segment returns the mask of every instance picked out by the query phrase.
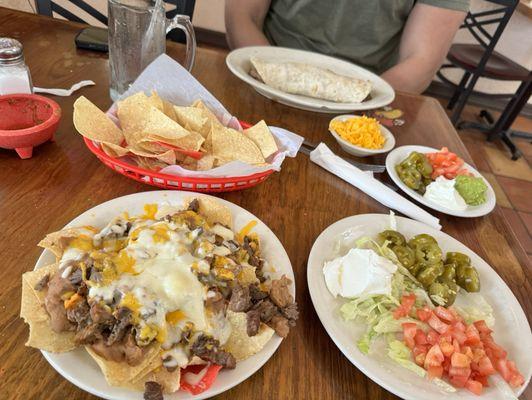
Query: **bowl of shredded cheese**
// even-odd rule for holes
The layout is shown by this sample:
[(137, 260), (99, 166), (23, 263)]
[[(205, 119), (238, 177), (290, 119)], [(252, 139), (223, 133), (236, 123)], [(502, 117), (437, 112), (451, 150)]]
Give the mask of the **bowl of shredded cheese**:
[(391, 132), (385, 127), (380, 124), (376, 119), (364, 116), (350, 115), (341, 115), (332, 119), (329, 125), (329, 130), (335, 138), (344, 151), (356, 156), (363, 157), (387, 152), (393, 149), (395, 145), (395, 139)]

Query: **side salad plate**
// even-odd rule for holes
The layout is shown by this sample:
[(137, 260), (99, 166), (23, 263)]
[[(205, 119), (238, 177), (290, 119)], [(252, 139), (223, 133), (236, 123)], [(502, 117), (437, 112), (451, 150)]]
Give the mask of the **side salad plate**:
[(362, 214), (343, 219), (326, 228), (315, 241), (309, 256), (307, 274), (310, 295), (318, 316), (332, 340), (353, 365), (378, 384), (401, 398), (413, 400), (486, 399), (516, 399), (526, 388), (532, 373), (532, 333), (525, 314), (512, 292), (498, 274), (482, 259), (463, 244), (447, 234), (410, 219), (381, 214)]
[(460, 217), (478, 217), (490, 213), (496, 205), (496, 198), (495, 193), (489, 182), (474, 168), (462, 160), (459, 156), (446, 148), (439, 150), (424, 146), (410, 145), (399, 147), (390, 152), (386, 159), (386, 168), (389, 175), (396, 185), (415, 200), (424, 205), (442, 213)]

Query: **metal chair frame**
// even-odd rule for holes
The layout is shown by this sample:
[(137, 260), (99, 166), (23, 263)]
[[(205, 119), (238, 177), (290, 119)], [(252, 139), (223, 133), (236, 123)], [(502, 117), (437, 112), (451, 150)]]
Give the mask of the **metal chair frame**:
[[(469, 11), (461, 28), (467, 28), (472, 35), (485, 50), (485, 52), (476, 69), (472, 70), (465, 70), (463, 75), (450, 100), (446, 108), (454, 110), (450, 118), (452, 123), (456, 126), (464, 107), (478, 80), (482, 75), (495, 47), (512, 15), (519, 1), (517, 0), (488, 0), (489, 2), (498, 4), (504, 6), (495, 9), (473, 14)], [(445, 83), (455, 86), (457, 86), (441, 73), (441, 69), (450, 68), (457, 68), (452, 64), (444, 64), (436, 74)], [(499, 24), (493, 34), (490, 34), (484, 27), (495, 23)], [(492, 96), (502, 98), (513, 97), (515, 94), (497, 94)], [(475, 92), (477, 93), (490, 96), (491, 94), (480, 92)], [(496, 18), (492, 17), (498, 14), (503, 14)]]

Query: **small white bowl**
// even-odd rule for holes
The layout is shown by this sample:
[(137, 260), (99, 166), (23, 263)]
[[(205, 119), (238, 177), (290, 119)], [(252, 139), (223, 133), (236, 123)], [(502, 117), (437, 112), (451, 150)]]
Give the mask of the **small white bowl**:
[[(369, 149), (362, 147), (354, 145), (345, 140), (338, 135), (335, 130), (329, 128), (330, 133), (332, 134), (344, 151), (350, 154), (360, 157), (365, 157), (369, 156), (388, 152), (394, 148), (395, 144), (395, 139), (392, 133), (385, 127), (379, 123), (381, 134), (384, 136), (385, 140), (383, 148), (379, 149)], [(341, 115), (332, 119), (331, 122), (338, 120), (343, 121), (352, 118), (359, 118), (362, 116), (354, 115)]]

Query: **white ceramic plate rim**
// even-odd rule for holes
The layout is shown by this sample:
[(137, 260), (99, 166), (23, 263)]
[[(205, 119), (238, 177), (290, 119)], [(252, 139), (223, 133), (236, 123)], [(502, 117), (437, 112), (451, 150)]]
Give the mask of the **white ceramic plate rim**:
[[(65, 227), (89, 225), (103, 225), (94, 222), (99, 219), (106, 220), (128, 209), (140, 213), (145, 203), (162, 203), (181, 204), (186, 198), (203, 197), (209, 197), (229, 207), (233, 216), (234, 229), (238, 230), (251, 220), (256, 220), (257, 224), (253, 229), (260, 235), (263, 255), (275, 265), (277, 275), (285, 274), (294, 283), (294, 276), (291, 264), (286, 251), (277, 237), (259, 218), (237, 205), (222, 199), (213, 196), (183, 191), (151, 191), (137, 193), (116, 198), (100, 204), (86, 211), (68, 223)], [(110, 400), (139, 400), (143, 398), (141, 392), (109, 386), (105, 380), (99, 368), (85, 350), (79, 348), (71, 352), (59, 354), (42, 351), (45, 358), (55, 370), (76, 386), (94, 395)], [(283, 340), (279, 336), (275, 335), (259, 353), (238, 363), (234, 370), (222, 370), (212, 387), (208, 390), (195, 396), (183, 391), (165, 395), (165, 400), (179, 400), (190, 399), (199, 400), (208, 398), (226, 391), (242, 382), (261, 368), (275, 352)], [(49, 250), (43, 250), (36, 264), (34, 270), (54, 262), (55, 258)], [(290, 289), (295, 298), (295, 282)], [(133, 211), (129, 214), (136, 215)]]
[[(357, 349), (356, 340), (361, 337), (351, 331), (358, 330), (361, 334), (365, 328), (365, 324), (357, 322), (345, 322), (338, 313), (338, 307), (346, 301), (333, 298), (326, 286), (322, 275), (323, 262), (333, 259), (333, 245), (340, 234), (351, 228), (355, 228), (363, 235), (375, 236), (378, 232), (389, 228), (389, 214), (362, 214), (345, 218), (332, 224), (321, 233), (314, 243), (310, 253), (307, 268), (307, 278), (310, 296), (321, 322), (334, 343), (352, 364), (372, 380), (387, 390), (402, 398), (412, 400), (445, 400), (449, 399), (486, 400), (502, 399), (500, 393), (492, 386), (481, 396), (475, 396), (464, 389), (453, 393), (445, 392), (431, 382), (400, 366), (384, 355), (376, 354), (364, 355)], [(532, 351), (527, 352), (526, 348), (532, 349), (532, 335), (526, 316), (519, 303), (509, 288), (496, 272), (479, 256), (460, 242), (449, 235), (417, 221), (402, 217), (397, 217), (397, 230), (405, 234), (407, 238), (420, 233), (428, 233), (436, 238), (444, 251), (452, 250), (462, 252), (470, 256), (472, 263), (479, 270), (481, 282), (481, 292), (494, 309), (495, 320), (494, 335), (495, 340), (508, 350), (511, 359), (515, 359), (525, 378), (525, 383), (516, 394), (518, 396), (526, 389), (532, 374)], [(501, 305), (505, 306), (505, 313), (500, 312)]]
[(486, 202), (477, 206), (468, 206), (466, 210), (462, 211), (456, 210), (452, 210), (428, 200), (420, 194), (409, 188), (403, 183), (397, 174), (395, 166), (408, 156), (413, 150), (422, 153), (435, 152), (440, 151), (430, 147), (415, 145), (408, 145), (399, 147), (390, 152), (386, 158), (386, 169), (390, 177), (398, 187), (418, 202), (428, 207), (446, 214), (461, 217), (467, 217), (469, 218), (482, 216), (490, 213), (496, 207), (496, 198), (495, 193), (490, 183), (473, 167), (467, 163), (463, 165), (476, 177), (481, 177), (487, 185), (487, 189)]
[[(329, 124), (329, 131), (337, 141), (356, 152), (360, 153), (364, 153), (369, 155), (385, 153), (393, 149), (395, 145), (395, 137), (388, 128), (379, 123), (379, 126), (381, 133), (385, 138), (385, 143), (382, 149), (370, 149), (358, 146), (350, 143), (342, 138), (334, 129), (330, 128), (330, 122)], [(331, 122), (337, 120), (343, 121), (350, 118), (360, 118), (363, 116), (357, 115), (341, 115), (332, 119)]]
[[(389, 84), (377, 75), (355, 64), (329, 56), (302, 50), (271, 46), (252, 46), (234, 50), (227, 55), (226, 63), (231, 72), (239, 78), (252, 86), (260, 93), (271, 99), (287, 104), (313, 111), (335, 112), (339, 111), (364, 110), (382, 107), (391, 103), (395, 97), (395, 92)], [(329, 69), (339, 74), (370, 80), (373, 86), (371, 93), (371, 99), (360, 103), (340, 103), (297, 95), (290, 94), (271, 87), (257, 80), (249, 75), (249, 60), (252, 56), (256, 56), (277, 61), (284, 61), (301, 62)], [(243, 63), (247, 64), (245, 69)]]

